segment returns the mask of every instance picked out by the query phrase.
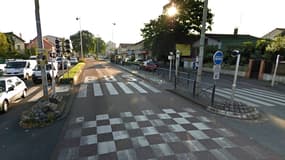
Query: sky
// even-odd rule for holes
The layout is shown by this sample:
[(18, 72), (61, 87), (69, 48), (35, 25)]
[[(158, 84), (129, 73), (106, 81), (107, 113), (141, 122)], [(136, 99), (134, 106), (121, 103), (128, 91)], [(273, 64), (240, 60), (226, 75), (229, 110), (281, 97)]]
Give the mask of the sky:
[[(51, 35), (59, 37), (69, 38), (73, 34), (77, 33), (80, 29), (87, 30), (97, 37), (101, 37), (105, 42), (114, 41), (117, 45), (120, 43), (135, 43), (142, 40), (140, 29), (144, 27), (144, 24), (157, 17), (162, 14), (163, 6), (169, 2), (169, 0), (39, 0), (40, 6), (40, 12), (42, 35)], [(284, 10), (285, 0), (208, 0), (208, 6), (214, 15), (212, 29), (207, 33), (232, 34), (236, 26), (239, 30), (239, 34), (249, 34), (253, 36), (260, 37), (276, 28), (285, 28)], [(0, 32), (13, 32), (17, 35), (21, 34), (23, 39), (28, 42), (37, 36), (35, 16), (35, 9), (34, 0), (0, 0)], [(77, 16), (81, 20), (76, 20)]]

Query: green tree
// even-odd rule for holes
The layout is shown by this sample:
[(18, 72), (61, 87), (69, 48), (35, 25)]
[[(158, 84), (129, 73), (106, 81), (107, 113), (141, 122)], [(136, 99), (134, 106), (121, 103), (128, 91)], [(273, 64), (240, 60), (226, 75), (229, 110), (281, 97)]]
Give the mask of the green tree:
[[(152, 20), (148, 23), (145, 24), (144, 28), (141, 29), (141, 34), (144, 39), (144, 44), (146, 48), (151, 49), (154, 54), (159, 56), (158, 58), (166, 59), (165, 58), (170, 51), (175, 51), (175, 44), (177, 41), (179, 36), (183, 35), (187, 36), (194, 33), (198, 33), (201, 31), (203, 10), (203, 3), (199, 0), (171, 0), (169, 4), (164, 7), (165, 10), (172, 4), (170, 3), (175, 3), (175, 5), (178, 9), (179, 12), (177, 16), (173, 17), (169, 17), (164, 14), (160, 15), (157, 19)], [(208, 11), (207, 22), (206, 24), (209, 31), (211, 28), (213, 15), (210, 9)]]
[(8, 50), (9, 48), (9, 43), (8, 43), (6, 35), (2, 33), (0, 33), (0, 57), (7, 57)]
[[(81, 32), (82, 36), (82, 41), (83, 55), (85, 55), (89, 53), (94, 51), (95, 44), (94, 40), (94, 36), (91, 32), (84, 30)], [(72, 41), (73, 50), (79, 53), (81, 52), (80, 39), (80, 32), (78, 32), (70, 36), (70, 40)]]
[(267, 54), (263, 57), (266, 59), (270, 61), (274, 61), (275, 58), (277, 54), (280, 54), (281, 56), (285, 56), (285, 36), (279, 36), (275, 38), (274, 38), (272, 42), (266, 47)]

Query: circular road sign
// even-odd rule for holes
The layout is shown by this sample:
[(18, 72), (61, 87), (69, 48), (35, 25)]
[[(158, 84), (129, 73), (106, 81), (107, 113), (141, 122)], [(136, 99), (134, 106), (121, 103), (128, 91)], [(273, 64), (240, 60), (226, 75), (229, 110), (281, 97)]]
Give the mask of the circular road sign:
[(223, 52), (219, 51), (216, 51), (214, 55), (213, 56), (213, 61), (215, 65), (221, 65), (223, 61)]

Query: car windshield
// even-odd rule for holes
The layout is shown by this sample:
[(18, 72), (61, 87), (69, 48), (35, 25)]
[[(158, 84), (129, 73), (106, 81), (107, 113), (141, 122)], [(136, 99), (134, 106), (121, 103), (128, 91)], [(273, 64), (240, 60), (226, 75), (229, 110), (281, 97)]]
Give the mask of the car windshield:
[[(47, 64), (46, 66), (46, 70), (51, 70), (52, 67), (51, 64)], [(38, 64), (35, 68), (36, 71), (41, 71), (41, 66), (39, 65)]]
[(24, 68), (26, 64), (26, 62), (22, 61), (24, 62), (8, 62), (6, 66), (6, 68)]
[(4, 80), (0, 80), (0, 93), (4, 92), (6, 87), (5, 86), (5, 81)]

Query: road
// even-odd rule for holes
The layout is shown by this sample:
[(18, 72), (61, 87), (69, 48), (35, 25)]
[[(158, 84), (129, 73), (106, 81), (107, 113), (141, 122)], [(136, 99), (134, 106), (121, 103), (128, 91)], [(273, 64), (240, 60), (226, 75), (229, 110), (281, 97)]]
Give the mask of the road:
[[(23, 129), (18, 126), (20, 113), (34, 104), (42, 94), (40, 86), (30, 86), (27, 98), (16, 103), (8, 113), (0, 115), (0, 149), (1, 159), (17, 160), (22, 159), (36, 160), (63, 159), (137, 159), (201, 159), (264, 159), (282, 159), (278, 154), (284, 153), (269, 146), (267, 139), (262, 144), (252, 131), (256, 129), (255, 133), (260, 133), (264, 123), (247, 122), (230, 119), (212, 114), (187, 100), (165, 90), (164, 86), (152, 82), (124, 71), (117, 66), (106, 62), (89, 59), (83, 73), (81, 83), (73, 88), (69, 86), (58, 86), (56, 91), (60, 94), (70, 94), (74, 88), (75, 95), (71, 97), (72, 104), (68, 107), (70, 111), (67, 117), (47, 127), (35, 129)], [(275, 142), (280, 149), (285, 146), (282, 142)], [(271, 131), (268, 127), (265, 134), (269, 135)], [(276, 136), (284, 135), (282, 130)], [(261, 140), (265, 137), (258, 135)]]
[(71, 107), (71, 111), (62, 131), (59, 142), (51, 159), (129, 159), (135, 160), (140, 159), (232, 159), (279, 159), (277, 155), (268, 149), (263, 147), (248, 137), (240, 134), (231, 127), (225, 126), (219, 118), (206, 112), (198, 106), (190, 102), (163, 89), (159, 86), (144, 79), (137, 77), (106, 62), (97, 62), (90, 60), (87, 65), (84, 71), (81, 83), (78, 87), (78, 91)]

